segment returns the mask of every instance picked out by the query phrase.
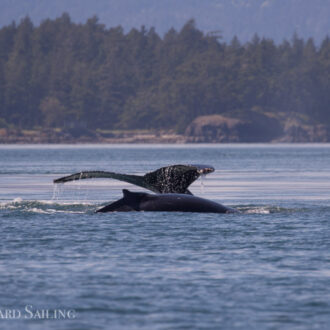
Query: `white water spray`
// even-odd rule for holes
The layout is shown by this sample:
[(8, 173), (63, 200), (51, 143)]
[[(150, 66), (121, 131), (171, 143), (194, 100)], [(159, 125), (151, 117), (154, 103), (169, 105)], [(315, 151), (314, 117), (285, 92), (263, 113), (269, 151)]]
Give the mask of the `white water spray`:
[(206, 174), (201, 174), (200, 178), (201, 186), (201, 194), (204, 194), (204, 181), (206, 177)]
[(58, 200), (63, 190), (64, 186), (64, 184), (62, 183), (54, 183), (53, 186), (53, 193), (52, 200)]

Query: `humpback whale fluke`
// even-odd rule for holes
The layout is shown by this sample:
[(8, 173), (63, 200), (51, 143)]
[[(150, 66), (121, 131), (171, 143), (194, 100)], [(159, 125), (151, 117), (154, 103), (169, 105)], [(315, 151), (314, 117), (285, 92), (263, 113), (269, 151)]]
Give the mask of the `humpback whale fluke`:
[(97, 212), (121, 212), (140, 211), (163, 212), (188, 212), (211, 213), (235, 213), (237, 210), (229, 208), (207, 199), (185, 194), (150, 194), (142, 192), (134, 192), (124, 189), (123, 192), (123, 198), (108, 205), (96, 211)]
[(204, 165), (197, 165), (172, 165), (160, 168), (152, 172), (147, 173), (143, 176), (117, 173), (105, 171), (84, 171), (60, 178), (54, 180), (54, 183), (63, 183), (77, 180), (95, 178), (111, 178), (126, 182), (139, 186), (157, 193), (167, 193), (190, 194), (192, 193), (187, 189), (192, 183), (202, 175), (205, 175), (209, 173), (214, 172), (214, 168), (212, 166)]

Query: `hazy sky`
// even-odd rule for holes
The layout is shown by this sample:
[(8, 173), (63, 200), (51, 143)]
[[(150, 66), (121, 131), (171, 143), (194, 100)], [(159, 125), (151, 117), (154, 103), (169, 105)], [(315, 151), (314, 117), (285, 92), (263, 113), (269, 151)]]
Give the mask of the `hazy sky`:
[(277, 41), (291, 38), (294, 32), (305, 38), (312, 36), (318, 41), (322, 40), (330, 31), (330, 1), (326, 0), (178, 0), (54, 0), (0, 0), (0, 26), (8, 24), (14, 20), (18, 22), (28, 14), (37, 25), (42, 19), (59, 17), (63, 12), (68, 12), (75, 22), (85, 22), (87, 18), (97, 15), (102, 23), (109, 27), (122, 25), (126, 31), (133, 27), (139, 28), (142, 24), (148, 27), (155, 26), (157, 33), (164, 34), (171, 26), (179, 30), (188, 19), (195, 18), (198, 27), (206, 32), (221, 30), (225, 40), (230, 40), (235, 34), (243, 41), (249, 40), (256, 32), (261, 36), (271, 37)]

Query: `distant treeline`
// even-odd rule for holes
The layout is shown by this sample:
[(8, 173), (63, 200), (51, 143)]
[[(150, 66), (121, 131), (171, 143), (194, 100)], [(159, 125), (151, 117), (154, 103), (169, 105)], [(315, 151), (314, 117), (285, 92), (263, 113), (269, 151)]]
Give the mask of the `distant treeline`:
[(295, 35), (289, 40), (277, 45), (271, 39), (260, 39), (257, 35), (248, 43), (242, 45), (236, 37), (229, 44), (222, 42), (219, 33), (205, 34), (196, 28), (193, 20), (188, 21), (180, 31), (171, 29), (162, 38), (152, 29), (133, 29), (125, 34), (121, 26), (107, 29), (95, 17), (82, 24), (74, 24), (67, 13), (54, 20), (46, 20), (36, 28), (28, 17), (18, 25), (13, 24), (0, 29), (0, 127), (10, 126), (21, 128), (46, 127), (64, 127), (78, 123), (92, 129), (174, 128), (181, 131), (197, 116), (212, 114), (231, 114), (238, 116), (249, 110), (272, 113), (296, 113), (314, 123), (330, 123), (330, 40), (327, 36), (320, 46), (316, 47), (312, 39), (304, 40)]

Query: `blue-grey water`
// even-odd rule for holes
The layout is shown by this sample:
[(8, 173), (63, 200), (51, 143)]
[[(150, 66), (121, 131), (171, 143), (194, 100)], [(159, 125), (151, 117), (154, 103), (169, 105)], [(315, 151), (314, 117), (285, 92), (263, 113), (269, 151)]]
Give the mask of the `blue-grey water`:
[[(330, 329), (330, 145), (208, 145), (161, 146), (157, 145), (127, 146), (75, 146), (10, 146), (2, 145), (0, 152), (0, 329)], [(141, 174), (169, 164), (198, 163), (214, 165), (216, 171), (192, 185), (191, 190), (194, 194), (240, 209), (238, 214), (155, 213), (145, 212), (94, 214), (97, 208), (121, 197), (122, 187), (140, 192), (140, 188), (112, 180), (85, 180), (54, 187), (52, 179), (83, 170), (107, 170), (126, 173)]]

